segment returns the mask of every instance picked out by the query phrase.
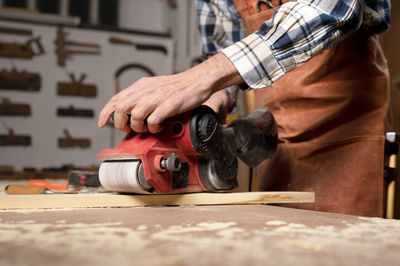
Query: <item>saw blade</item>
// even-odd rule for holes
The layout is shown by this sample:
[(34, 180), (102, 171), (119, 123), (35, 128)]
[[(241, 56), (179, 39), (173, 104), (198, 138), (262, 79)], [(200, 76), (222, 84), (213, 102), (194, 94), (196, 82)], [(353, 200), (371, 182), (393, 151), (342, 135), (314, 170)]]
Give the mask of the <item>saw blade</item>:
[(100, 167), (99, 172), (99, 177), (101, 185), (106, 189), (112, 191), (129, 193), (148, 194), (152, 194), (147, 191), (143, 189), (138, 180), (139, 169), (142, 164), (140, 160), (134, 160), (130, 161), (113, 161), (103, 162)]

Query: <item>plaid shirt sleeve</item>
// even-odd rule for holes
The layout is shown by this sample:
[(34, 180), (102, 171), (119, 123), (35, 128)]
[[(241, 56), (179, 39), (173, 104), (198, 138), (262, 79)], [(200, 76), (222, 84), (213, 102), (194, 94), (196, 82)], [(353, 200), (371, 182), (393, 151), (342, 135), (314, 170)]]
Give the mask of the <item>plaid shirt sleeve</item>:
[[(257, 31), (225, 48), (221, 51), (230, 59), (249, 87), (254, 88), (262, 88), (271, 84), (280, 78), (286, 73), (301, 65), (325, 49), (338, 43), (361, 26), (370, 30), (371, 35), (388, 28), (390, 17), (390, 9), (389, 0), (322, 0), (318, 1), (312, 0), (293, 0), (278, 8), (270, 20), (264, 22)], [(214, 2), (211, 0), (203, 0), (202, 2)], [(214, 52), (218, 50), (216, 46)]]
[(246, 36), (245, 27), (236, 9), (230, 0), (197, 0), (197, 9), (199, 29), (201, 39), (202, 51), (203, 55), (207, 58), (215, 54), (224, 48), (233, 44)]

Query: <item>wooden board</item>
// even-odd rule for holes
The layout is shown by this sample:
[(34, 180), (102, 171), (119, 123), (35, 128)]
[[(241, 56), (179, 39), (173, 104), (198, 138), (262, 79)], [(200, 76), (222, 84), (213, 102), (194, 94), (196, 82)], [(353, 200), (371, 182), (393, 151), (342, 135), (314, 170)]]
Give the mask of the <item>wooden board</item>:
[(94, 194), (86, 194), (72, 195), (68, 194), (48, 195), (8, 195), (0, 196), (0, 209), (38, 209), (61, 208), (91, 208), (114, 207), (158, 206), (191, 205), (252, 204), (283, 203), (313, 203), (315, 198), (313, 192), (243, 192), (239, 193), (202, 193), (184, 194), (162, 195), (131, 195), (109, 194), (100, 193)]

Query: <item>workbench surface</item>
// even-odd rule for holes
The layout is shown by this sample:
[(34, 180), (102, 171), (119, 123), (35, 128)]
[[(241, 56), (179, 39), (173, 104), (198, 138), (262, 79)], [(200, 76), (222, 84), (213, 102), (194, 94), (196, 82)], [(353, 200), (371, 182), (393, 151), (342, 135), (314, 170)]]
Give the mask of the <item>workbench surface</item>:
[(388, 220), (377, 218), (368, 218), (261, 205), (225, 206), (146, 207), (125, 208), (0, 211), (0, 265), (113, 265), (117, 266), (130, 265), (328, 265), (400, 265), (400, 222), (396, 220)]

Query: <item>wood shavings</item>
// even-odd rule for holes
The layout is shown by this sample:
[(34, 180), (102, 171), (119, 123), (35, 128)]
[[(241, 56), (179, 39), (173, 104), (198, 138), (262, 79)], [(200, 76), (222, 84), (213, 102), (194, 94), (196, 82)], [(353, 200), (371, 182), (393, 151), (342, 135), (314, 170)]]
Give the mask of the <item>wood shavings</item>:
[(219, 237), (232, 238), (238, 233), (244, 232), (244, 230), (239, 228), (235, 228), (236, 223), (234, 222), (218, 223), (220, 222), (205, 222), (203, 223), (199, 223), (193, 226), (174, 225), (153, 234), (151, 238), (155, 239), (172, 240), (179, 241), (184, 240), (188, 233), (197, 233), (215, 231)]
[(266, 222), (267, 225), (276, 226), (288, 224), (286, 223), (288, 222), (275, 220), (274, 221), (270, 221)]
[(292, 240), (287, 242), (287, 244), (290, 246), (297, 247), (309, 250), (315, 251), (319, 251), (322, 249), (322, 245), (317, 243), (309, 242), (311, 241), (297, 240)]
[(141, 231), (146, 230), (149, 228), (145, 225), (140, 225), (135, 229)]
[[(43, 213), (1, 213), (0, 234), (0, 265), (30, 265), (26, 258), (39, 259), (36, 265), (51, 266), (57, 261), (57, 266), (82, 265), (116, 265), (120, 266), (141, 265), (258, 265), (262, 266), (268, 263), (274, 265), (328, 265), (333, 263), (339, 265), (393, 265), (393, 261), (400, 261), (400, 222), (377, 219), (368, 219), (329, 214), (329, 219), (322, 223), (320, 217), (326, 214), (306, 212), (300, 217), (292, 213), (300, 213), (296, 210), (283, 209), (284, 215), (270, 215), (276, 207), (263, 206), (245, 207), (209, 207), (196, 208), (162, 208), (83, 210), (66, 213), (64, 211)], [(24, 256), (20, 256), (20, 249), (24, 249)], [(39, 258), (36, 254), (44, 254)], [(212, 213), (212, 220), (208, 220)]]

